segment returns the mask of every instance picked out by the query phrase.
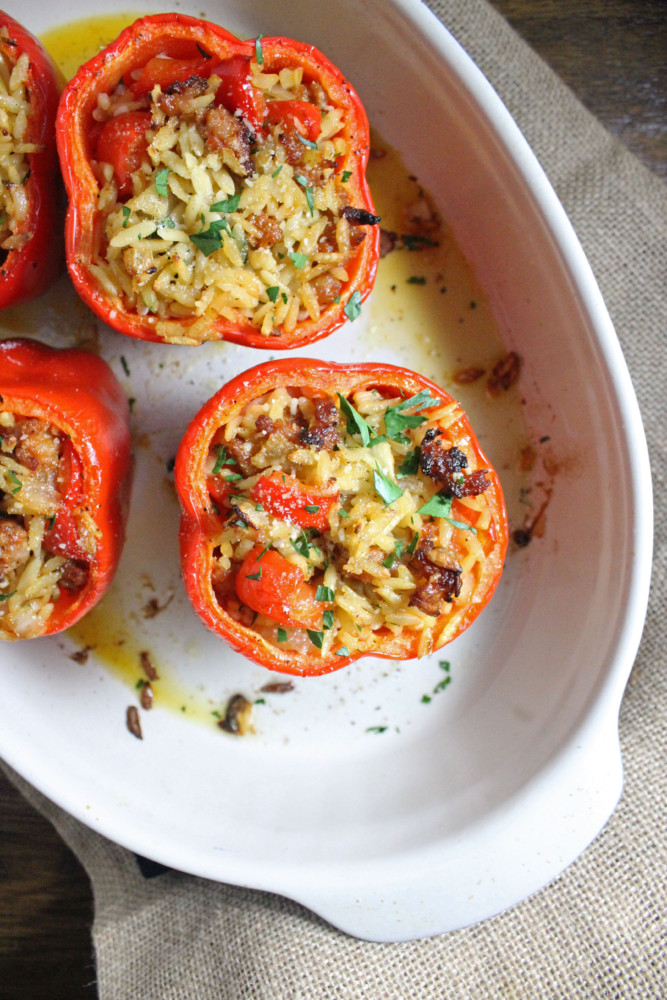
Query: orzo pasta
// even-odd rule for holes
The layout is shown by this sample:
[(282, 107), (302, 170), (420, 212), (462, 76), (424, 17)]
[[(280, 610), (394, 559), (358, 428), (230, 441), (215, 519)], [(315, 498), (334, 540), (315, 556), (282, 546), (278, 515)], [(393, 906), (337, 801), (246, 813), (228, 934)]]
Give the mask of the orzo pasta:
[(430, 381), (405, 369), (384, 365), (338, 365), (294, 359), (257, 366), (226, 385), (195, 417), (178, 451), (176, 477), (183, 513), (181, 525), (182, 566), (189, 597), (205, 623), (242, 652), (265, 666), (288, 673), (317, 674), (332, 671), (365, 654), (405, 659), (430, 653), (461, 633), (488, 602), (500, 576), (507, 543), (507, 526), (501, 487), (458, 404)]
[(207, 340), (230, 339), (254, 346), (290, 347), (326, 336), (347, 318), (354, 318), (372, 283), (377, 262), (379, 233), (364, 175), (369, 149), (368, 124), (359, 100), (341, 74), (314, 48), (279, 37), (243, 43), (216, 26), (179, 15), (160, 15), (139, 20), (112, 45), (80, 70), (63, 97), (57, 138), (69, 195), (68, 262), (78, 291), (113, 327), (137, 337), (193, 345)]

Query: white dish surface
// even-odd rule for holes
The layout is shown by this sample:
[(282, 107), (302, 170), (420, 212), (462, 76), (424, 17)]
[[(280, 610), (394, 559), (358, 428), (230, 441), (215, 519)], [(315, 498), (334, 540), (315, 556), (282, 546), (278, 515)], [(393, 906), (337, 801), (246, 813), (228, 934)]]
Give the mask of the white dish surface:
[[(117, 581), (93, 621), (107, 624), (111, 643), (125, 636), (128, 648), (149, 649), (171, 686), (170, 705), (142, 714), (143, 741), (125, 731), (125, 710), (137, 694), (93, 651), (84, 665), (70, 658), (79, 645), (70, 635), (1, 646), (0, 754), (27, 779), (84, 823), (137, 853), (198, 876), (277, 892), (301, 902), (346, 932), (376, 941), (404, 940), (443, 932), (487, 918), (539, 889), (568, 866), (604, 826), (621, 792), (622, 772), (617, 733), (618, 708), (638, 644), (646, 606), (651, 550), (650, 480), (640, 417), (618, 344), (582, 251), (548, 183), (498, 98), (443, 27), (417, 1), (333, 0), (329, 3), (208, 0), (206, 15), (242, 37), (282, 34), (314, 43), (342, 68), (359, 91), (374, 127), (400, 152), (457, 236), (492, 307), (504, 345), (524, 358), (520, 392), (498, 417), (479, 391), (461, 392), (462, 401), (507, 489), (514, 527), (520, 526), (518, 455), (522, 443), (549, 438), (533, 476), (532, 502), (549, 495), (545, 534), (509, 556), (504, 578), (489, 608), (465, 635), (434, 657), (399, 664), (367, 659), (328, 677), (297, 681), (290, 695), (261, 695), (262, 685), (281, 679), (233, 654), (200, 624), (182, 592), (177, 553), (178, 510), (166, 467), (190, 418), (222, 382), (270, 354), (217, 343), (192, 350), (145, 344), (105, 330), (99, 334), (100, 348), (132, 398), (137, 467), (128, 542)], [(437, 381), (457, 352), (448, 344), (430, 344), (405, 321), (387, 325), (384, 300), (374, 294), (359, 320), (299, 356), (391, 361), (416, 368)], [(68, 346), (92, 323), (64, 279), (47, 300), (0, 317), (2, 335), (24, 332)], [(254, 708), (256, 733), (240, 739), (224, 735), (207, 716), (238, 691), (267, 702)], [(53, 4), (32, 0), (28, 28), (38, 34), (56, 26)], [(72, 311), (78, 328), (64, 336), (57, 303)], [(150, 620), (140, 610), (152, 597), (169, 606)], [(127, 5), (101, 0), (96, 13), (123, 11)], [(80, 0), (67, 7), (72, 20), (90, 13)], [(29, 8), (9, 1), (5, 10), (20, 21)], [(199, 15), (203, 7), (185, 2), (177, 10)], [(452, 679), (446, 690), (432, 694), (447, 673)]]

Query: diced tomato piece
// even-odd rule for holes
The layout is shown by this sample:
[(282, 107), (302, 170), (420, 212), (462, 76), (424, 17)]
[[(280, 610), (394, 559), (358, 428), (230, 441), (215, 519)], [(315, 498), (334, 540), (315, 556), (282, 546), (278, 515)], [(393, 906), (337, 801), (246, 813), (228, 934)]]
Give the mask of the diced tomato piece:
[(216, 93), (215, 104), (224, 106), (230, 113), (239, 113), (248, 122), (256, 133), (266, 116), (266, 102), (260, 90), (251, 83), (250, 58), (240, 55), (235, 56), (215, 65), (210, 74), (220, 77), (221, 83)]
[(305, 529), (312, 528), (322, 532), (329, 528), (329, 518), (332, 507), (339, 501), (339, 491), (326, 491), (319, 487), (311, 487), (300, 482), (296, 477), (278, 472), (274, 472), (269, 475), (262, 476), (251, 490), (250, 495), (253, 500), (274, 516)]
[(321, 112), (316, 106), (308, 102), (297, 100), (290, 101), (271, 101), (267, 103), (266, 118), (268, 122), (292, 127), (306, 139), (312, 142), (316, 141), (321, 133)]
[(236, 591), (240, 600), (249, 607), (284, 626), (307, 628), (316, 630), (321, 628), (323, 615), (326, 605), (315, 598), (316, 588), (305, 580), (300, 568), (286, 559), (275, 550), (264, 551), (258, 544), (245, 558), (236, 575)]
[(108, 120), (102, 129), (97, 142), (96, 159), (112, 165), (118, 183), (119, 197), (129, 197), (132, 193), (131, 174), (138, 169), (147, 153), (148, 142), (145, 135), (151, 124), (151, 113), (142, 111), (131, 111)]
[(57, 485), (62, 499), (62, 504), (56, 515), (47, 525), (44, 537), (44, 548), (52, 554), (80, 560), (87, 560), (91, 557), (81, 545), (79, 530), (73, 511), (81, 503), (83, 495), (83, 478), (81, 461), (69, 439), (65, 438), (62, 443), (61, 466), (61, 482)]
[(150, 93), (156, 84), (159, 84), (163, 92), (174, 83), (186, 81), (194, 76), (208, 78), (211, 73), (212, 60), (203, 57), (190, 59), (171, 58), (164, 56), (156, 56), (148, 61), (142, 69), (140, 76), (130, 84), (129, 88), (135, 96), (139, 97)]

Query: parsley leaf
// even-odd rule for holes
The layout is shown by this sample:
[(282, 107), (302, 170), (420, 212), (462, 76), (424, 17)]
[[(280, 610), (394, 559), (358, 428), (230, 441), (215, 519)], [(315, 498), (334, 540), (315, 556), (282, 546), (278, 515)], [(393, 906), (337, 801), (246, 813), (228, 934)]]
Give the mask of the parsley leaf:
[(352, 175), (352, 171), (346, 170), (342, 172), (341, 179), (342, 183), (346, 183)]
[(195, 234), (190, 235), (190, 239), (197, 247), (207, 257), (222, 247), (223, 238), (221, 234), (221, 230), (230, 232), (226, 220), (214, 220), (209, 224), (209, 228), (205, 231)]
[(212, 475), (217, 475), (221, 470), (224, 465), (232, 465), (235, 461), (233, 457), (228, 456), (224, 445), (217, 445), (217, 456), (215, 464), (212, 470)]
[(428, 502), (418, 509), (417, 513), (421, 515), (430, 515), (436, 517), (449, 517), (451, 512), (452, 500), (452, 496), (446, 496), (443, 492), (439, 492), (432, 497)]
[(416, 428), (426, 421), (425, 417), (416, 414), (407, 414), (403, 412), (407, 409), (413, 409), (420, 410), (440, 403), (440, 399), (432, 397), (428, 389), (423, 391), (387, 409), (385, 413), (385, 426), (387, 435), (393, 439), (397, 439), (402, 432), (409, 428)]
[(303, 187), (305, 193), (306, 199), (311, 215), (314, 215), (314, 196), (312, 187), (310, 187), (306, 178), (301, 175), (297, 175), (295, 179), (299, 185)]
[(348, 656), (350, 655), (349, 650), (347, 646), (341, 646), (335, 653), (335, 655), (342, 656)]
[(304, 136), (297, 132), (297, 137), (300, 142), (305, 146), (310, 149), (317, 149), (317, 143), (313, 141), (308, 139)]
[(419, 533), (415, 532), (412, 539), (407, 548), (406, 553), (411, 555), (415, 552), (419, 539)]
[(262, 66), (264, 61), (263, 52), (261, 42), (262, 36), (261, 34), (257, 36), (255, 43), (255, 50), (256, 60), (259, 66)]
[(159, 171), (158, 172), (155, 177), (155, 188), (158, 194), (162, 197), (167, 197), (169, 192), (168, 189), (167, 179), (171, 169), (167, 167)]
[(300, 253), (293, 252), (289, 252), (288, 256), (292, 262), (295, 268), (299, 269), (303, 269), (306, 265), (308, 261), (307, 255)]
[(122, 205), (122, 211), (123, 219), (122, 228), (127, 228), (130, 219), (131, 213), (131, 209), (126, 205)]
[(12, 481), (15, 485), (15, 489), (11, 490), (12, 495), (16, 495), (22, 489), (22, 485), (21, 481), (13, 470), (9, 470), (9, 476)]
[(319, 511), (320, 507), (319, 505), (306, 505), (304, 508), (305, 511), (309, 513), (316, 513)]
[(241, 196), (240, 193), (216, 203), (210, 206), (210, 211), (230, 213), (237, 211)]
[(403, 490), (384, 474), (376, 462), (376, 468), (374, 472), (374, 484), (376, 491), (383, 500), (386, 507), (400, 498), (403, 494)]
[(310, 548), (307, 537), (303, 529), (296, 540), (290, 538), (290, 543), (297, 553), (307, 559), (310, 557)]
[(359, 290), (357, 289), (351, 295), (343, 310), (348, 319), (352, 322), (356, 320), (361, 315), (361, 295)]
[(271, 302), (276, 303), (280, 290), (279, 286), (275, 286), (267, 287), (266, 292)]
[(417, 473), (419, 469), (420, 459), (420, 451), (419, 447), (416, 447), (407, 453), (398, 469), (399, 475), (404, 476), (413, 475)]
[(315, 596), (315, 600), (319, 601), (334, 602), (335, 597), (335, 593), (333, 589), (320, 585), (317, 588)]
[(318, 649), (321, 649), (323, 645), (324, 633), (321, 631), (317, 631), (309, 629), (308, 628), (307, 633), (310, 640)]
[(277, 642), (283, 642), (287, 641), (288, 636), (287, 632), (284, 628), (280, 627), (277, 630)]
[(369, 447), (373, 431), (369, 424), (365, 421), (352, 405), (342, 394), (338, 393), (341, 409), (347, 419), (347, 433), (354, 435), (356, 432), (360, 434), (364, 447)]

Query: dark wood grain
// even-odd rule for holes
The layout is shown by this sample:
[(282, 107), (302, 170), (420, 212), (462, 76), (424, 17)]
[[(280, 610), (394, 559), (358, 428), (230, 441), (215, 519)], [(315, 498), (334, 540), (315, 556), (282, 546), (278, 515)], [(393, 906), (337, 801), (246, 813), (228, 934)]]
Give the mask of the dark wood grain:
[[(667, 50), (667, 5), (664, 0), (492, 0), (493, 4), (575, 92), (582, 102), (652, 170), (667, 178), (667, 87), (665, 54)], [(0, 991), (4, 1000), (90, 1000), (96, 996), (90, 931), (93, 909), (89, 883), (83, 870), (52, 828), (0, 774)]]

